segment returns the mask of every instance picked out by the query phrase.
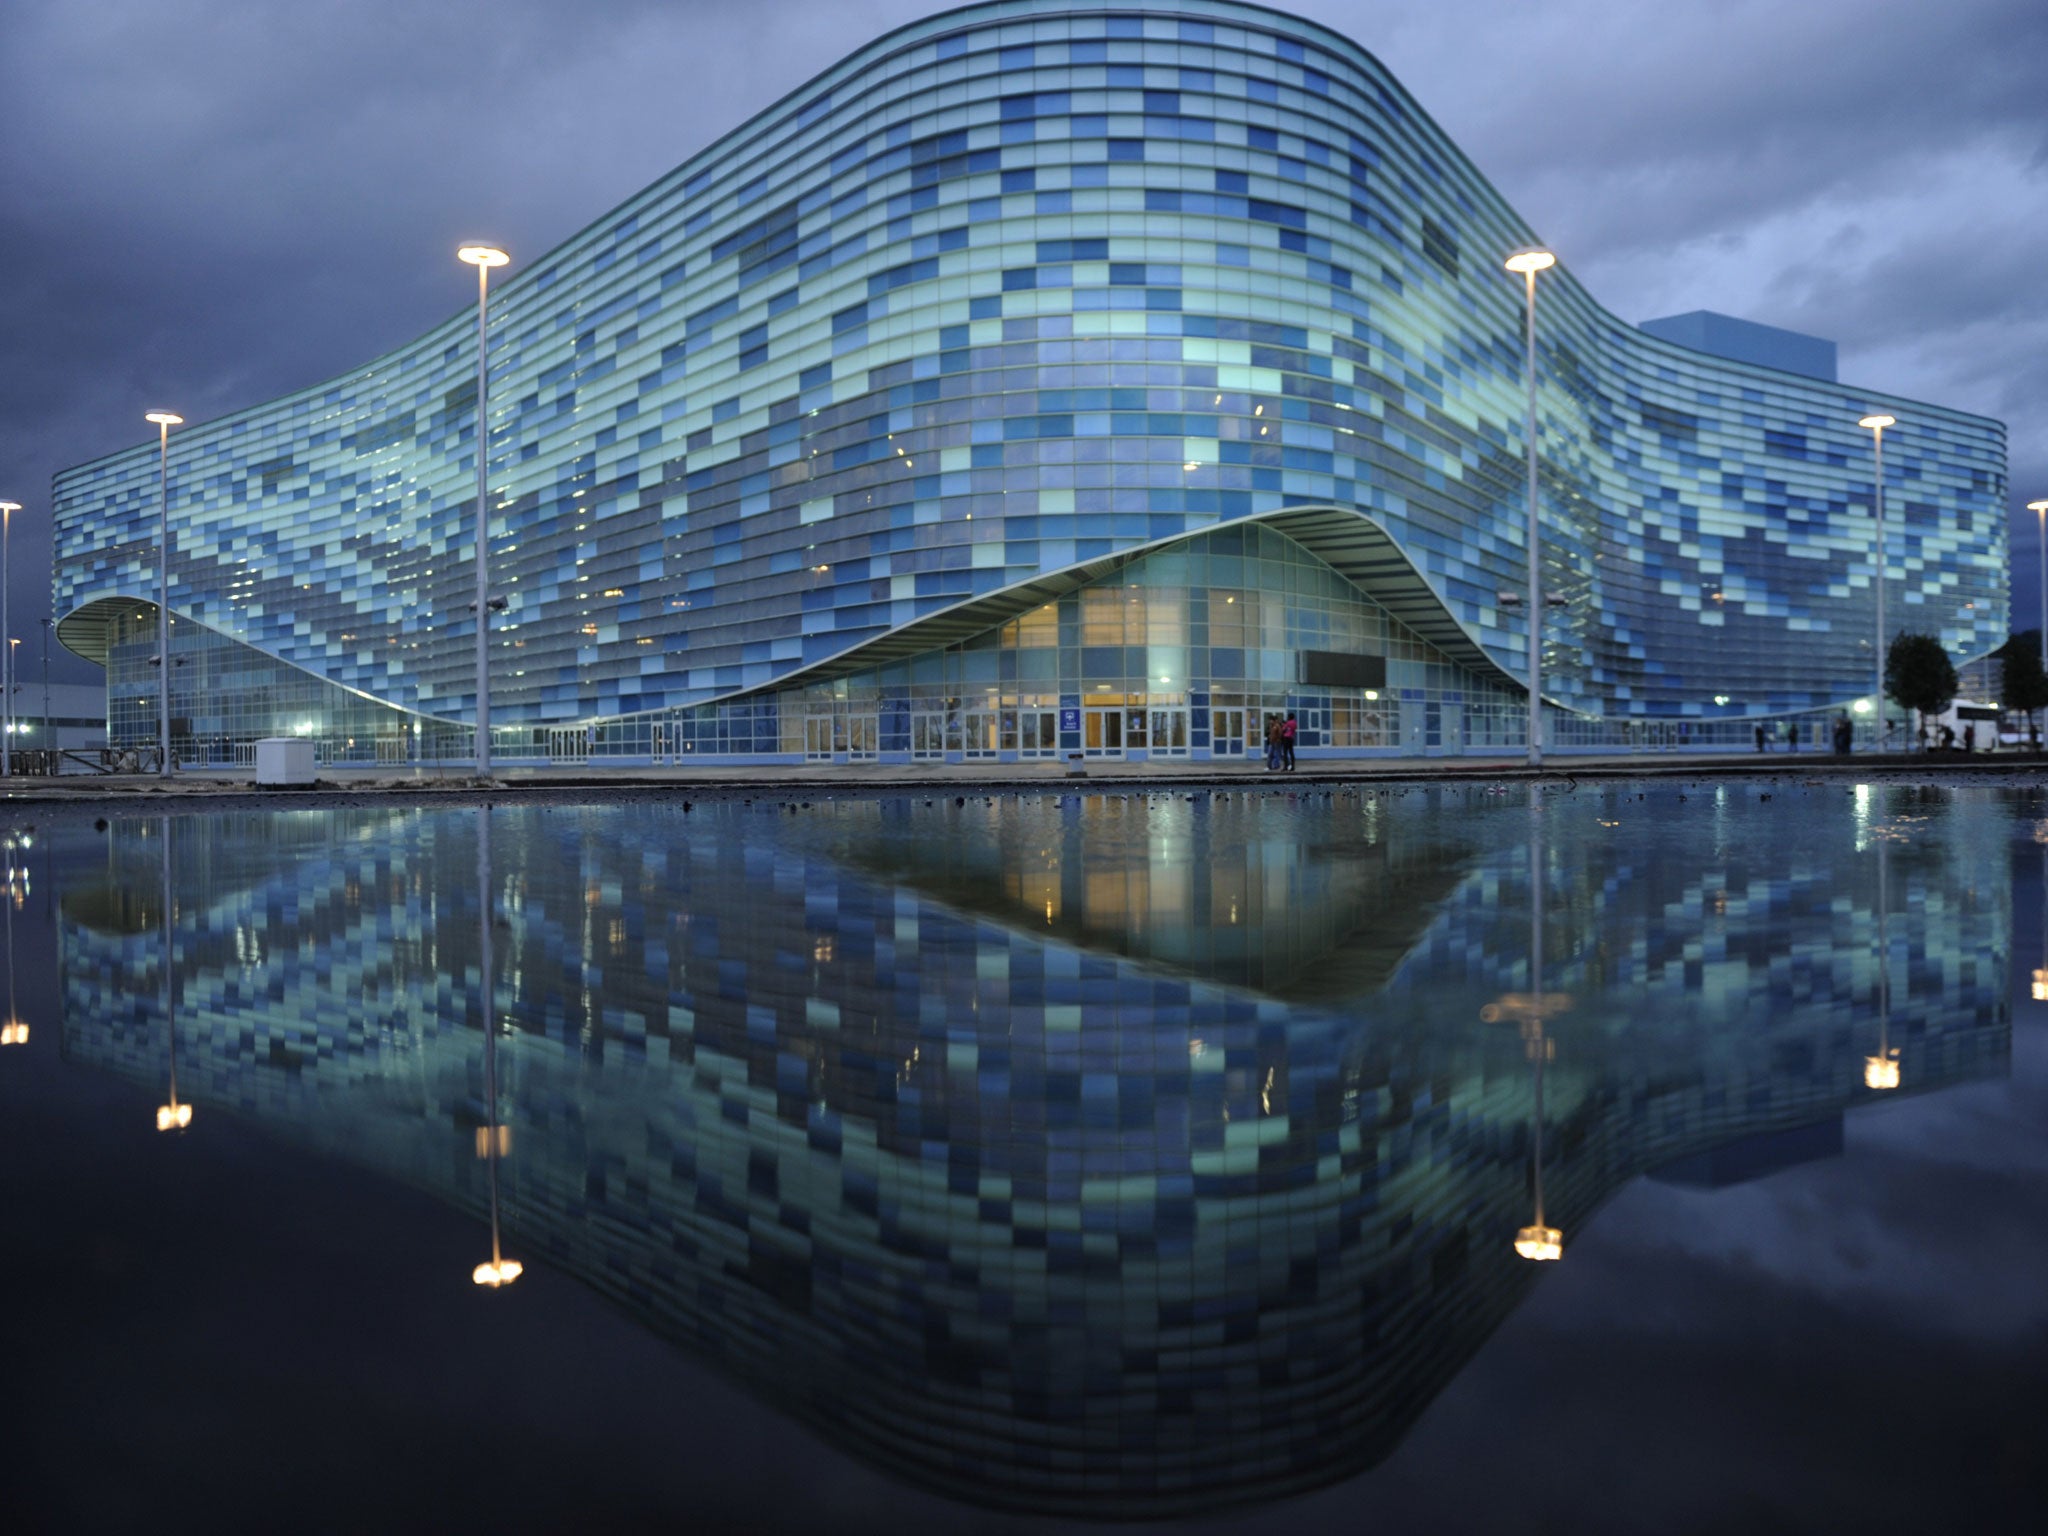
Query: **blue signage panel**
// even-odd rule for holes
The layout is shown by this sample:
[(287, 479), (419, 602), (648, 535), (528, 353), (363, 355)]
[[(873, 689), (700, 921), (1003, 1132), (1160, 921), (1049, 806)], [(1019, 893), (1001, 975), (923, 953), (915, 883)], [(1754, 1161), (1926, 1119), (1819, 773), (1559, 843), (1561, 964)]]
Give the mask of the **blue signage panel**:
[(1081, 727), (1081, 710), (1077, 708), (1061, 708), (1060, 714), (1059, 728), (1063, 731), (1078, 731)]

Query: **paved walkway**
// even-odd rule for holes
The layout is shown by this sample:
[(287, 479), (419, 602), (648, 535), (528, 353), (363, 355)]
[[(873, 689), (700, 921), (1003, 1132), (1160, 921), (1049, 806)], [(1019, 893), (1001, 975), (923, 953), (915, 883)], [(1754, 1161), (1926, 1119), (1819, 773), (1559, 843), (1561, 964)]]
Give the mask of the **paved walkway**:
[[(1548, 779), (1784, 776), (1950, 778), (1989, 775), (2048, 783), (2048, 759), (2024, 753), (1869, 755), (1642, 752), (1630, 754), (1554, 756), (1532, 772), (1518, 756), (1302, 760), (1294, 773), (1269, 773), (1258, 763), (1089, 760), (1084, 777), (1070, 775), (1065, 762), (858, 764), (748, 766), (507, 768), (488, 785), (494, 794), (551, 793), (647, 795), (664, 791), (710, 793), (846, 792), (1006, 787), (1237, 787), (1386, 782), (1413, 784)], [(0, 801), (17, 804), (78, 803), (166, 796), (280, 800), (301, 797), (309, 791), (258, 788), (249, 769), (205, 769), (179, 773), (166, 781), (150, 774), (0, 780)], [(455, 770), (394, 771), (390, 766), (322, 767), (312, 792), (349, 796), (473, 796), (482, 784)]]

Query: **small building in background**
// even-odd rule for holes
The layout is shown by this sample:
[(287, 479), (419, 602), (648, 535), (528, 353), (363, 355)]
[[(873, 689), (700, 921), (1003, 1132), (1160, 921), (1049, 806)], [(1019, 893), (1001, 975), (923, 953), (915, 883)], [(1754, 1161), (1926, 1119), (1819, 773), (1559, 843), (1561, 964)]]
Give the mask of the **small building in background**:
[(107, 745), (107, 690), (104, 684), (50, 683), (47, 687), (38, 681), (17, 681), (13, 700), (11, 742), (16, 751), (53, 747), (58, 750), (96, 754)]
[(1837, 383), (1837, 346), (1833, 341), (1705, 310), (1642, 321), (1637, 328), (1655, 337), (1710, 355)]

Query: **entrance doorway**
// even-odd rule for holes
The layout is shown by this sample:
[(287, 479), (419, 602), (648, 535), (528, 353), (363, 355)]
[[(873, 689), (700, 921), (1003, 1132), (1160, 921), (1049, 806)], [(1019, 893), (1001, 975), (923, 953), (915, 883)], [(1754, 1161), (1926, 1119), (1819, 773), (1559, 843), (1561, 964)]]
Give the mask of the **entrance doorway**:
[(1014, 750), (1023, 759), (1051, 758), (1058, 752), (1057, 713), (1054, 709), (1026, 708), (1014, 712), (1006, 711), (1003, 716), (1001, 746), (1004, 751)]
[(961, 718), (961, 739), (963, 756), (968, 760), (993, 758), (997, 755), (1000, 736), (1000, 717), (996, 711), (968, 711)]
[(1165, 706), (1149, 709), (1149, 752), (1152, 757), (1188, 757), (1188, 713), (1184, 706)]
[(1248, 711), (1241, 707), (1231, 707), (1211, 710), (1212, 733), (1212, 757), (1240, 757), (1246, 754), (1247, 746), (1246, 726)]
[(914, 759), (943, 759), (949, 749), (958, 751), (961, 744), (959, 718), (936, 712), (914, 712), (911, 716), (911, 754)]
[(587, 727), (550, 727), (548, 734), (548, 754), (551, 762), (579, 764), (588, 762), (590, 733)]
[(830, 760), (834, 754), (835, 746), (834, 740), (836, 717), (828, 715), (811, 715), (804, 718), (804, 754), (807, 761)]
[(1099, 757), (1121, 757), (1125, 749), (1125, 709), (1121, 706), (1089, 706), (1083, 712), (1083, 745), (1085, 755)]

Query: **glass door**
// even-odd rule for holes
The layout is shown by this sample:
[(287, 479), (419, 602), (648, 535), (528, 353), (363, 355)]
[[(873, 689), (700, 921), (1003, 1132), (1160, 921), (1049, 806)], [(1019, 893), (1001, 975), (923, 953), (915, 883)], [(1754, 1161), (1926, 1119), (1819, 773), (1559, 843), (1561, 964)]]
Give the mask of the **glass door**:
[(1245, 755), (1247, 748), (1246, 724), (1248, 712), (1240, 706), (1212, 710), (1212, 756), (1226, 756), (1237, 757)]
[(1083, 742), (1085, 755), (1100, 757), (1122, 757), (1124, 749), (1123, 729), (1125, 710), (1120, 706), (1108, 707), (1087, 707), (1083, 719)]
[(1018, 712), (1016, 749), (1022, 759), (1052, 758), (1058, 755), (1057, 712), (1052, 709), (1027, 708)]
[[(914, 759), (944, 759), (948, 744), (948, 722), (946, 714), (933, 712), (914, 712), (911, 716), (911, 754)], [(953, 729), (954, 745), (958, 743), (958, 728), (955, 722)]]
[(1153, 757), (1186, 757), (1188, 753), (1188, 713), (1184, 707), (1155, 707), (1150, 710), (1150, 752)]
[(996, 757), (998, 750), (1000, 719), (996, 711), (969, 711), (962, 716), (962, 755), (968, 759), (982, 759)]
[(844, 722), (846, 731), (845, 749), (851, 761), (872, 760), (876, 757), (879, 732), (877, 717), (872, 715), (852, 715)]
[(834, 717), (827, 715), (805, 716), (805, 760), (829, 760), (834, 754)]

